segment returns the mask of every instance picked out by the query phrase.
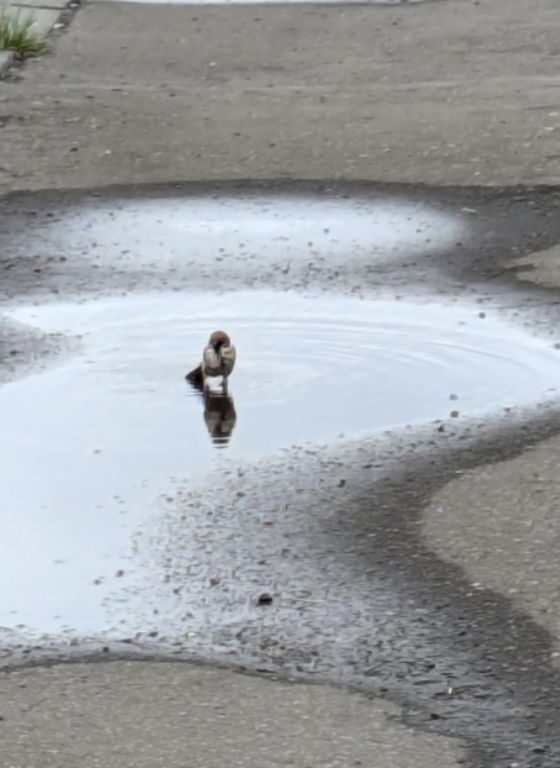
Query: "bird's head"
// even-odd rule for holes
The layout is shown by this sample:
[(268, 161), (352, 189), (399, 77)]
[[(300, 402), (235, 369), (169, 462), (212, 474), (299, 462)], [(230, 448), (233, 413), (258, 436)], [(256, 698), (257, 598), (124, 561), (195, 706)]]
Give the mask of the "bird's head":
[(209, 341), (209, 344), (217, 351), (223, 346), (230, 346), (230, 338), (225, 332), (221, 331), (216, 331), (211, 334)]

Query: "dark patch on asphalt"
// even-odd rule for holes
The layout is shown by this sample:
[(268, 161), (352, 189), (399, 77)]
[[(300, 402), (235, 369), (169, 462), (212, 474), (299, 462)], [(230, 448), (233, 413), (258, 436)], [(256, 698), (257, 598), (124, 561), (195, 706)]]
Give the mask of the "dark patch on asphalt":
[[(333, 533), (342, 552), (352, 552), (356, 574), (366, 569), (382, 569), (396, 578), (413, 604), (426, 610), (427, 616), (418, 617), (427, 649), (432, 643), (432, 653), (418, 653), (417, 641), (413, 641), (409, 660), (391, 658), (373, 670), (377, 683), (390, 689), (399, 676), (423, 690), (423, 707), (412, 707), (406, 720), (432, 726), (435, 719), (441, 731), (469, 736), (484, 743), (488, 752), (485, 764), (492, 765), (555, 766), (560, 762), (558, 701), (560, 674), (551, 661), (554, 645), (549, 632), (515, 610), (508, 598), (489, 590), (481, 589), (466, 581), (462, 569), (436, 559), (420, 536), (423, 508), (438, 490), (456, 477), (458, 472), (515, 457), (537, 442), (560, 433), (560, 411), (554, 410), (533, 417), (530, 421), (511, 427), (505, 423), (490, 435), (484, 433), (477, 439), (458, 434), (468, 445), (450, 444), (431, 450), (413, 451), (385, 477), (376, 481), (369, 500), (346, 506)], [(440, 655), (440, 642), (450, 650), (447, 660)], [(372, 532), (376, 535), (376, 547), (368, 546)]]
[(43, 333), (26, 325), (3, 319), (0, 323), (0, 385), (19, 377), (45, 370), (55, 359), (60, 360), (76, 351), (79, 346), (79, 339), (73, 338), (67, 334)]

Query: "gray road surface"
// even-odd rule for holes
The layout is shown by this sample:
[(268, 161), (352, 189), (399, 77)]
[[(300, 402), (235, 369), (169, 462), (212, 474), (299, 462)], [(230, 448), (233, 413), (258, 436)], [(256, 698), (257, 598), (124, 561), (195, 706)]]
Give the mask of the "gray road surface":
[[(357, 179), (418, 184), (500, 187), (559, 183), (559, 162), (556, 51), (560, 20), (554, 0), (451, 0), (404, 8), (374, 7), (158, 7), (94, 3), (79, 11), (69, 31), (57, 40), (54, 56), (29, 64), (10, 81), (0, 85), (1, 191), (53, 189), (53, 197), (9, 198), (3, 205), (3, 288), (7, 297), (34, 297), (46, 289), (65, 292), (132, 289), (145, 285), (145, 275), (81, 270), (54, 261), (40, 248), (26, 249), (21, 224), (30, 210), (40, 217), (54, 204), (66, 205), (56, 190), (172, 181), (242, 179)], [(323, 535), (332, 537), (345, 569), (368, 580), (370, 571), (381, 574), (403, 601), (396, 616), (418, 608), (416, 618), (385, 652), (387, 664), (371, 668), (377, 693), (390, 694), (401, 705), (391, 705), (329, 688), (296, 686), (170, 663), (100, 663), (19, 669), (2, 676), (2, 758), (7, 766), (134, 765), (184, 765), (184, 716), (192, 727), (187, 745), (199, 751), (192, 764), (211, 765), (207, 745), (218, 702), (228, 712), (221, 742), (228, 750), (233, 739), (246, 765), (265, 765), (274, 750), (291, 760), (291, 736), (306, 712), (310, 726), (299, 730), (295, 765), (327, 765), (321, 729), (330, 724), (332, 765), (453, 765), (463, 758), (474, 768), (518, 765), (552, 768), (558, 764), (557, 586), (555, 577), (556, 486), (553, 472), (560, 456), (554, 411), (525, 422), (515, 421), (483, 441), (460, 435), (444, 444), (419, 440), (406, 461), (389, 464), (374, 485), (365, 469), (380, 448), (373, 443), (350, 447), (333, 460), (346, 481), (332, 507), (333, 489), (320, 480), (333, 472), (322, 456), (307, 457), (303, 477), (296, 462), (278, 468), (275, 489), (284, 496), (307, 481), (319, 521), (325, 505), (334, 513)], [(551, 332), (555, 329), (558, 271), (548, 254), (559, 240), (554, 194), (513, 189), (495, 193), (471, 189), (439, 192), (443, 202), (478, 211), (479, 236), (472, 251), (459, 247), (443, 259), (443, 291), (483, 284), (487, 296), (530, 310), (531, 322)], [(257, 636), (247, 638), (248, 662), (273, 656)], [(519, 292), (513, 275), (502, 270), (522, 259), (529, 285)], [(286, 657), (305, 676), (309, 659), (296, 645)], [(399, 279), (382, 270), (369, 277), (368, 290)], [(257, 466), (247, 481), (256, 494), (269, 479)], [(357, 276), (343, 272), (332, 286), (348, 292)], [(307, 498), (293, 498), (293, 514), (310, 513)], [(262, 745), (270, 723), (276, 724), (272, 750)], [(434, 264), (410, 265), (431, 281)], [(268, 277), (278, 288), (292, 281), (279, 273)], [(375, 551), (365, 546), (371, 534), (381, 543)], [(357, 653), (358, 679), (367, 668)], [(132, 756), (126, 745), (132, 738), (139, 745)], [(256, 727), (256, 709), (267, 714)], [(185, 698), (196, 682), (198, 696)], [(384, 716), (400, 713), (398, 725)]]

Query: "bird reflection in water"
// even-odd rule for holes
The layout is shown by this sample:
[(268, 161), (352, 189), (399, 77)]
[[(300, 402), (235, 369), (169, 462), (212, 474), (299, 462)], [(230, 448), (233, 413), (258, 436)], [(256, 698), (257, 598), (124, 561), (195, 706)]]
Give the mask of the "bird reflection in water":
[(204, 419), (210, 436), (212, 441), (216, 447), (223, 448), (229, 444), (233, 430), (235, 426), (237, 417), (232, 396), (222, 393), (214, 393), (207, 390), (203, 393), (204, 403)]
[(225, 448), (229, 443), (236, 423), (237, 417), (233, 398), (223, 389), (214, 391), (204, 384), (201, 377), (196, 376), (196, 370), (186, 377), (193, 388), (200, 393), (204, 406), (204, 420), (213, 444), (218, 448)]

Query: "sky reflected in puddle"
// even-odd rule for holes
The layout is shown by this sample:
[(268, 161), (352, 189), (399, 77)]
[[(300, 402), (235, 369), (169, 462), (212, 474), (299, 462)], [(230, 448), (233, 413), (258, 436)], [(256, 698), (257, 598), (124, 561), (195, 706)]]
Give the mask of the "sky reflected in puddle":
[(461, 217), (440, 211), (429, 205), (384, 197), (345, 197), (328, 194), (225, 194), (152, 198), (93, 199), (88, 203), (66, 208), (62, 214), (45, 219), (39, 227), (26, 230), (27, 248), (38, 247), (44, 253), (79, 255), (98, 265), (163, 273), (170, 270), (188, 267), (193, 281), (198, 267), (201, 275), (217, 277), (232, 271), (254, 275), (257, 268), (274, 264), (286, 270), (314, 265), (334, 264), (348, 267), (365, 261), (369, 264), (440, 251), (453, 245), (466, 231)]
[[(104, 580), (117, 574), (134, 556), (130, 536), (179, 482), (220, 467), (228, 459), (259, 459), (297, 443), (328, 443), (341, 436), (352, 437), (457, 414), (461, 417), (492, 412), (505, 406), (528, 405), (550, 397), (560, 377), (557, 350), (469, 304), (439, 305), (390, 300), (372, 302), (333, 296), (312, 297), (262, 291), (219, 295), (168, 293), (23, 308), (11, 311), (11, 318), (47, 331), (82, 335), (82, 352), (41, 372), (0, 387), (1, 445), (4, 478), (0, 487), (1, 540), (0, 625), (11, 628), (21, 623), (38, 631), (60, 632), (67, 626), (78, 632), (99, 633), (112, 628), (103, 608)], [(199, 360), (210, 330), (226, 328), (238, 350), (237, 366), (230, 380), (231, 410), (209, 411), (183, 377)], [(210, 438), (221, 433), (221, 451)]]

